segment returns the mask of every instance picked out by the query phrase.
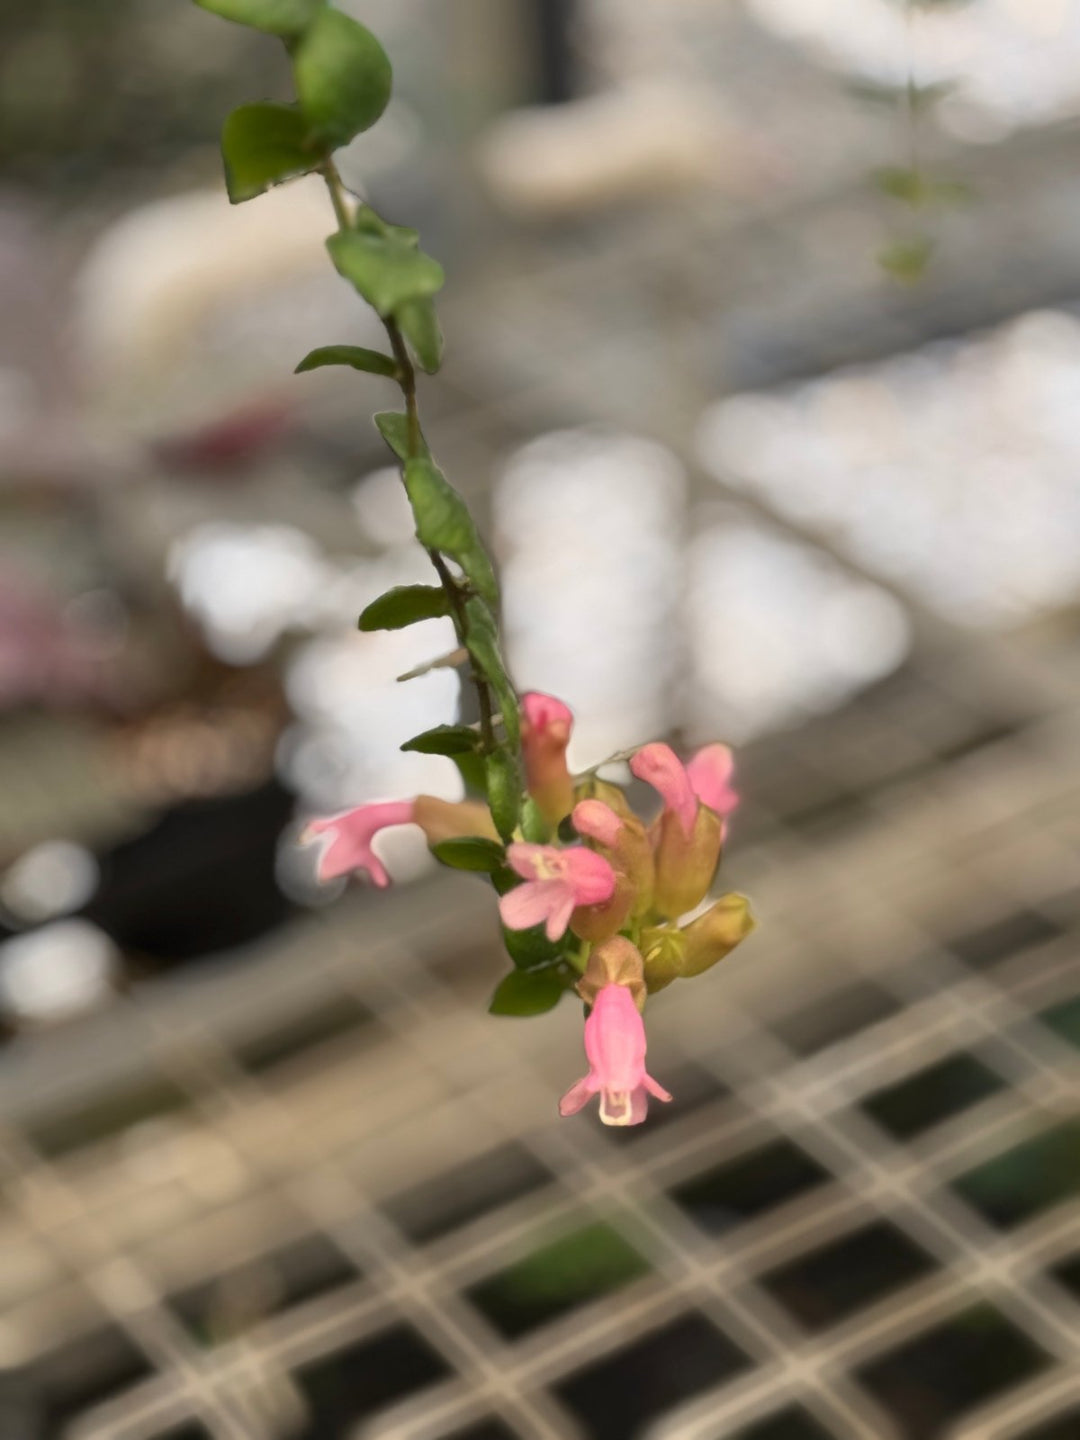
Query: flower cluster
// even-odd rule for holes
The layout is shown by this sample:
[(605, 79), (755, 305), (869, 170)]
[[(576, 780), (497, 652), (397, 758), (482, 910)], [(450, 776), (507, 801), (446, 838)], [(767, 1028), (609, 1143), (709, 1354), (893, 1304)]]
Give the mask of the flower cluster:
[(716, 743), (698, 751), (686, 765), (664, 742), (647, 743), (630, 756), (630, 772), (660, 795), (661, 809), (648, 823), (635, 814), (623, 789), (590, 773), (574, 778), (566, 762), (573, 715), (559, 700), (533, 692), (521, 699), (522, 754), (529, 801), (518, 833), (504, 848), (487, 807), (479, 801), (452, 803), (430, 797), (367, 805), (309, 825), (304, 837), (323, 840), (317, 871), (322, 880), (362, 871), (380, 888), (390, 880), (372, 845), (376, 834), (391, 825), (419, 825), (436, 855), (450, 865), (487, 870), (500, 894), (499, 911), (514, 969), (497, 991), (492, 1008), (501, 1013), (536, 1013), (553, 1005), (566, 988), (574, 988), (586, 1003), (585, 1047), (590, 1073), (567, 1092), (559, 1107), (564, 1116), (577, 1112), (594, 1093), (600, 1095), (600, 1118), (608, 1125), (638, 1124), (646, 1115), (647, 1095), (672, 1099), (645, 1071), (646, 1040), (642, 1015), (647, 997), (678, 979), (697, 976), (728, 954), (754, 927), (746, 898), (728, 893), (701, 910), (716, 875), (729, 818), (739, 802), (732, 784), (733, 759), (727, 747)]

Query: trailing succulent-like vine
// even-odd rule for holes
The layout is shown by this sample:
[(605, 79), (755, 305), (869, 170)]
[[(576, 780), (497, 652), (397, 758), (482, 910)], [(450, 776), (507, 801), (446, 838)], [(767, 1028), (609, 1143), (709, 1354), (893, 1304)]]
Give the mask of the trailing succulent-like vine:
[(490, 1008), (495, 1014), (530, 1015), (549, 1010), (572, 988), (586, 1003), (585, 1043), (590, 1072), (563, 1096), (561, 1113), (572, 1114), (598, 1093), (604, 1123), (626, 1125), (644, 1119), (648, 1095), (671, 1098), (646, 1072), (643, 1014), (647, 995), (710, 968), (748, 934), (753, 924), (745, 897), (729, 894), (705, 906), (719, 863), (729, 815), (736, 805), (730, 752), (724, 745), (707, 745), (685, 765), (665, 743), (651, 742), (629, 753), (631, 773), (660, 793), (663, 809), (647, 824), (633, 812), (622, 789), (591, 772), (574, 777), (566, 764), (573, 717), (562, 701), (534, 692), (518, 696), (502, 658), (498, 629), (499, 593), (495, 572), (465, 502), (440, 471), (424, 438), (418, 406), (417, 371), (437, 372), (444, 345), (433, 300), (444, 282), (440, 264), (421, 250), (416, 231), (389, 221), (347, 192), (334, 161), (335, 152), (378, 121), (391, 96), (392, 67), (379, 41), (360, 23), (320, 0), (196, 0), (205, 10), (280, 38), (290, 56), (296, 92), (294, 104), (260, 102), (240, 106), (224, 123), (222, 146), (228, 197), (239, 204), (299, 175), (318, 173), (327, 185), (338, 229), (325, 242), (333, 265), (377, 314), (386, 332), (387, 351), (337, 343), (313, 350), (296, 369), (344, 366), (397, 382), (404, 409), (376, 414), (374, 423), (397, 460), (420, 542), (431, 561), (438, 584), (396, 587), (369, 604), (358, 620), (364, 631), (399, 629), (436, 616), (452, 620), (458, 649), (444, 661), (466, 667), (476, 694), (478, 723), (440, 725), (404, 743), (402, 750), (447, 756), (457, 765), (471, 798), (454, 804), (428, 795), (368, 804), (309, 824), (304, 838), (318, 843), (320, 880), (362, 873), (379, 888), (390, 880), (372, 842), (389, 825), (419, 825), (440, 863), (488, 875), (497, 894), (504, 944), (512, 967), (497, 987)]

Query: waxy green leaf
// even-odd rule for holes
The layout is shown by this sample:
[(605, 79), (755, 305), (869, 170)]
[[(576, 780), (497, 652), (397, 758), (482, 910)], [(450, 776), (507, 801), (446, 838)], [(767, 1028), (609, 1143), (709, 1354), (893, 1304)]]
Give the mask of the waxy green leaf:
[(400, 745), (401, 751), (443, 755), (451, 757), (476, 752), (480, 744), (480, 734), (469, 726), (440, 725), (422, 733)]
[(446, 592), (439, 587), (415, 585), (395, 587), (369, 604), (359, 617), (358, 628), (364, 632), (401, 629), (423, 620), (445, 616), (450, 612)]
[(518, 699), (508, 675), (499, 649), (497, 629), (494, 618), (484, 599), (473, 597), (467, 603), (465, 609), (467, 631), (465, 642), (474, 664), (485, 676), (494, 692), (503, 720), (506, 740), (511, 750), (516, 752), (520, 744), (520, 715)]
[[(404, 464), (409, 456), (409, 428), (407, 415), (402, 412), (389, 411), (376, 413), (374, 417), (375, 424), (383, 438), (397, 459)], [(420, 452), (424, 457), (429, 454), (426, 443), (420, 435)]]
[(293, 53), (294, 78), (299, 102), (314, 134), (332, 148), (343, 145), (378, 121), (390, 98), (392, 79), (391, 65), (379, 41), (365, 27), (337, 9), (320, 8)]
[(500, 836), (507, 841), (511, 839), (519, 821), (523, 783), (516, 757), (503, 748), (488, 754), (485, 760), (486, 793), (491, 814)]
[(551, 970), (533, 972), (513, 970), (500, 982), (495, 991), (489, 1007), (489, 1012), (496, 1015), (531, 1016), (547, 1012), (556, 1005), (567, 987), (567, 980), (559, 971)]
[(480, 540), (471, 515), (460, 494), (451, 486), (431, 459), (427, 456), (406, 461), (404, 472), (405, 485), (416, 520), (416, 536), (427, 548), (437, 550), (457, 562), (472, 585), (489, 603), (497, 602), (497, 587), (492, 567)]
[(421, 298), (405, 302), (396, 309), (394, 317), (416, 361), (426, 373), (435, 373), (439, 369), (442, 357), (443, 338), (434, 305), (430, 298)]
[(393, 378), (397, 376), (397, 366), (394, 358), (364, 347), (348, 345), (332, 345), (315, 348), (298, 364), (294, 373), (301, 373), (329, 366), (346, 366), (365, 372)]
[(285, 37), (298, 36), (312, 23), (325, 4), (325, 0), (195, 0), (200, 7), (226, 19), (269, 33)]
[(223, 128), (221, 145), (228, 196), (234, 205), (253, 198), (275, 185), (317, 168), (321, 158), (309, 143), (306, 120), (296, 107), (267, 103), (257, 103), (239, 107), (228, 116)]
[(503, 848), (491, 840), (481, 837), (462, 837), (437, 843), (431, 847), (432, 852), (439, 861), (451, 868), (491, 874), (503, 867), (505, 860)]
[(435, 294), (444, 284), (444, 272), (438, 262), (418, 249), (408, 240), (394, 233), (384, 234), (353, 231), (338, 231), (327, 240), (327, 248), (338, 271), (383, 318), (390, 317), (403, 305)]

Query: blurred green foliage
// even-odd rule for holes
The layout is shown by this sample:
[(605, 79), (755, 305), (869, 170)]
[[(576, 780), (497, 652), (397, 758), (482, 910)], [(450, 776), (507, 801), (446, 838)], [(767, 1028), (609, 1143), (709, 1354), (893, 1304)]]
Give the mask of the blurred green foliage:
[(92, 186), (120, 170), (151, 170), (177, 162), (202, 143), (216, 150), (220, 127), (240, 87), (261, 97), (289, 99), (289, 63), (281, 47), (265, 44), (257, 33), (221, 22), (192, 5), (152, 0), (5, 0), (0, 5), (0, 168), (5, 179), (47, 189), (63, 189), (66, 204), (82, 186)]

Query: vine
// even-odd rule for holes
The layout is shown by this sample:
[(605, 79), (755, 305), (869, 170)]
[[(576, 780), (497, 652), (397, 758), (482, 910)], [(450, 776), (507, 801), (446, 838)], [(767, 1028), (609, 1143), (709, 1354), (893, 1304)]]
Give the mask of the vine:
[(395, 587), (366, 606), (357, 623), (363, 631), (394, 630), (437, 616), (451, 619), (458, 649), (423, 666), (464, 665), (476, 694), (478, 724), (441, 724), (406, 742), (401, 749), (451, 758), (474, 798), (453, 804), (429, 795), (369, 804), (309, 823), (305, 838), (319, 844), (320, 879), (363, 873), (379, 888), (391, 880), (372, 844), (381, 830), (394, 825), (419, 825), (438, 861), (452, 868), (487, 874), (498, 896), (503, 939), (512, 967), (496, 988), (490, 1007), (495, 1014), (532, 1015), (551, 1009), (570, 988), (585, 1001), (589, 1074), (563, 1096), (560, 1109), (569, 1115), (598, 1093), (605, 1124), (635, 1124), (645, 1117), (647, 1095), (671, 1099), (645, 1070), (644, 1008), (647, 995), (712, 968), (754, 927), (746, 897), (729, 894), (702, 908), (717, 872), (728, 820), (739, 799), (731, 786), (732, 756), (725, 745), (706, 746), (685, 765), (665, 743), (651, 742), (626, 753), (633, 775), (660, 793), (664, 807), (648, 825), (633, 812), (622, 789), (590, 773), (571, 776), (566, 756), (574, 719), (562, 701), (532, 691), (519, 697), (503, 660), (499, 637), (499, 591), (494, 568), (465, 502), (437, 466), (422, 431), (416, 371), (432, 374), (441, 366), (443, 342), (434, 300), (444, 281), (442, 266), (420, 248), (418, 232), (391, 222), (347, 191), (334, 159), (337, 150), (377, 122), (391, 97), (392, 69), (382, 46), (365, 26), (320, 0), (195, 0), (202, 8), (281, 39), (290, 57), (296, 91), (294, 104), (259, 102), (241, 106), (224, 122), (222, 148), (228, 197), (239, 204), (300, 175), (320, 174), (327, 187), (338, 229), (325, 241), (332, 265), (381, 319), (390, 352), (337, 343), (315, 349), (295, 368), (299, 372), (340, 365), (397, 382), (404, 410), (376, 413), (374, 422), (397, 462), (421, 543), (439, 584)]

